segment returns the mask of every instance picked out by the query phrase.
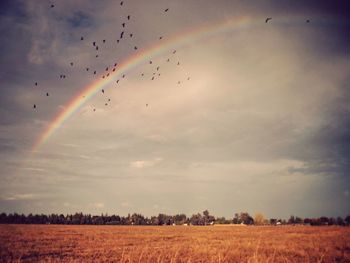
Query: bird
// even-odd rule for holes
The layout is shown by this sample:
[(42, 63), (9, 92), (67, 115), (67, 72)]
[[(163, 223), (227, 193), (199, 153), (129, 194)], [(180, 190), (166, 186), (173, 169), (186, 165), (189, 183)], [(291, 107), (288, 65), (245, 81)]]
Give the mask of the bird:
[(103, 78), (105, 78), (104, 74), (102, 77)]
[(49, 96), (49, 93), (46, 93), (46, 96)]
[(94, 74), (96, 74), (96, 71), (94, 71)]
[(119, 79), (115, 82), (118, 83), (119, 83)]
[(95, 112), (96, 110), (94, 107), (93, 111)]
[(158, 71), (160, 67), (159, 66), (155, 69)]
[(96, 46), (96, 42), (93, 42), (93, 46)]
[(160, 40), (164, 37), (160, 36), (159, 39)]
[(167, 61), (168, 62), (171, 60), (168, 58)]
[(168, 12), (169, 8), (168, 8), (164, 10), (164, 12)]
[(306, 20), (306, 23), (309, 23), (310, 21), (311, 20)]
[(104, 89), (100, 90), (103, 92), (101, 93), (104, 93)]
[(105, 70), (108, 71), (108, 67), (107, 66)]
[(122, 27), (124, 28), (125, 27), (125, 23), (122, 23)]
[(70, 65), (73, 66), (73, 62), (71, 62)]
[(133, 36), (132, 32), (130, 35), (130, 38), (134, 37)]
[(179, 84), (182, 82), (178, 81), (178, 85)]
[(39, 83), (35, 82), (35, 86), (39, 85), (37, 84)]
[(121, 7), (123, 5), (123, 1), (121, 1), (120, 3)]
[(130, 15), (129, 16), (128, 14), (127, 19), (130, 20)]
[(173, 53), (174, 54), (178, 51), (174, 50)]
[(110, 102), (111, 100), (109, 97), (108, 101)]
[(149, 61), (149, 64), (152, 64), (152, 61)]
[(114, 66), (115, 68), (117, 65), (117, 63), (115, 63)]
[(180, 65), (180, 62), (178, 62), (177, 65)]
[(112, 71), (115, 72), (115, 68), (114, 67)]
[(107, 77), (106, 75), (107, 78), (110, 74), (111, 73), (107, 73)]
[(125, 74), (124, 75), (123, 73), (122, 78), (125, 78)]
[(187, 80), (190, 80), (190, 77), (188, 77)]
[(158, 77), (159, 76), (162, 74), (158, 73)]
[(267, 19), (266, 17), (265, 23), (268, 23), (270, 19), (271, 20), (273, 18), (269, 17)]
[(83, 40), (84, 39), (82, 35), (81, 40)]
[(120, 35), (120, 39), (122, 39), (124, 34), (124, 31), (122, 31)]
[(34, 103), (33, 108), (36, 109), (36, 104), (35, 105)]
[(89, 71), (89, 68), (86, 68), (86, 71)]
[(146, 107), (148, 107), (148, 104), (146, 104)]
[(136, 51), (138, 49), (136, 45), (134, 48)]
[(153, 80), (154, 80), (154, 76), (150, 79)]
[(104, 43), (107, 41), (104, 39), (103, 42)]
[(95, 57), (97, 58), (98, 57), (98, 53)]
[(55, 5), (51, 4), (51, 8), (54, 8), (54, 6)]
[(142, 73), (141, 76), (144, 76), (144, 73)]
[(105, 103), (105, 106), (109, 105), (107, 104), (109, 103)]
[(118, 38), (117, 42), (118, 44), (120, 40)]
[(95, 49), (98, 50), (99, 48), (97, 45)]

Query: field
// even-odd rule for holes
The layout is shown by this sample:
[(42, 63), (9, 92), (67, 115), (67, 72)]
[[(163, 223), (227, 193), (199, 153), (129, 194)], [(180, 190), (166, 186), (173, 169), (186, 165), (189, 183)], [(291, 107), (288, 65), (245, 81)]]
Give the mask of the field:
[(181, 226), (74, 226), (44, 225), (0, 225), (0, 262), (36, 262), (40, 261), (51, 262), (187, 262), (350, 262), (350, 228), (343, 227), (271, 226), (264, 227), (226, 226), (191, 227)]

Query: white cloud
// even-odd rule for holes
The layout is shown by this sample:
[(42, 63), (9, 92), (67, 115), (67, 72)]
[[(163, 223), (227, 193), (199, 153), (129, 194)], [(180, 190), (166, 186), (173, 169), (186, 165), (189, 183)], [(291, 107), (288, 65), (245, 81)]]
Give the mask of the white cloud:
[(163, 159), (164, 158), (156, 158), (152, 160), (139, 160), (131, 162), (130, 161), (130, 166), (134, 168), (142, 169), (143, 168), (152, 167), (160, 163)]
[(16, 194), (4, 196), (2, 199), (5, 200), (9, 201), (24, 200), (32, 200), (37, 198), (39, 196), (35, 194), (27, 193), (29, 194)]

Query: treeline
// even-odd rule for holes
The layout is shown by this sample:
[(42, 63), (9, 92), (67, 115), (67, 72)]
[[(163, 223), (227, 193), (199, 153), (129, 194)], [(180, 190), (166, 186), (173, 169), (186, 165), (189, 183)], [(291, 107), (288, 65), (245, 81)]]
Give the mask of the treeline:
[(63, 215), (65, 214), (52, 214), (48, 215), (42, 214), (31, 214), (27, 215), (14, 213), (7, 214), (2, 212), (0, 215), (0, 224), (50, 224), (73, 225), (202, 225), (225, 224), (263, 225), (296, 225), (300, 224), (309, 225), (331, 225), (350, 226), (350, 214), (344, 218), (340, 217), (335, 218), (331, 217), (307, 218), (302, 218), (295, 216), (291, 216), (288, 220), (271, 218), (272, 219), (266, 219), (261, 213), (257, 213), (254, 217), (245, 212), (235, 213), (232, 219), (227, 219), (224, 217), (215, 217), (206, 210), (201, 213), (193, 214), (190, 218), (183, 214), (172, 215), (160, 214), (157, 216), (146, 217), (140, 214), (135, 213), (127, 216), (111, 215), (106, 214), (94, 215), (79, 213)]

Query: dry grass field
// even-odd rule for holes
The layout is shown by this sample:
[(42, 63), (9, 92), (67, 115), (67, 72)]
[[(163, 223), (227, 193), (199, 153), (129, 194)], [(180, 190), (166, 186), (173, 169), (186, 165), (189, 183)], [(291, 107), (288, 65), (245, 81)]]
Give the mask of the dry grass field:
[(70, 226), (48, 225), (0, 225), (0, 262), (133, 262), (288, 262), (350, 262), (350, 228), (342, 227), (315, 227), (299, 226), (267, 227), (213, 226), (207, 227), (165, 226), (161, 227), (145, 226)]

